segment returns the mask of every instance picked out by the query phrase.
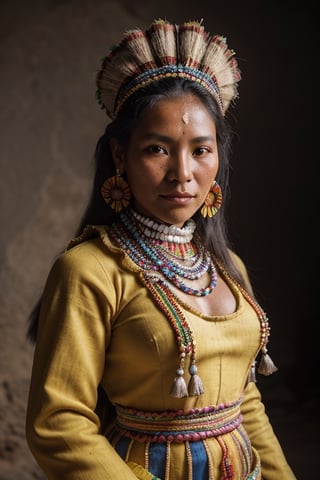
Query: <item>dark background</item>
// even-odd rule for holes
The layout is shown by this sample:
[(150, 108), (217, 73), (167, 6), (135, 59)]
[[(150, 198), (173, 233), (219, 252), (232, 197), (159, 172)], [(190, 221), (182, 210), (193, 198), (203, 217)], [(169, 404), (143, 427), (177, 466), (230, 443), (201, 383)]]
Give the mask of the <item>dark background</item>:
[(317, 261), (316, 206), (317, 201), (315, 135), (316, 85), (318, 61), (315, 6), (307, 1), (294, 6), (289, 2), (196, 1), (189, 5), (181, 1), (120, 0), (116, 2), (99, 0), (31, 1), (0, 1), (0, 139), (1, 143), (0, 216), (1, 227), (0, 246), (0, 333), (2, 341), (0, 380), (0, 480), (27, 480), (42, 477), (25, 444), (24, 435), (24, 419), (33, 348), (25, 340), (26, 318), (42, 287), (52, 260), (73, 234), (87, 199), (92, 171), (92, 157), (96, 141), (104, 129), (106, 118), (94, 101), (95, 73), (109, 47), (120, 40), (123, 30), (134, 26), (147, 27), (154, 18), (164, 17), (173, 22), (203, 19), (207, 30), (227, 37), (229, 47), (235, 49), (243, 78), (239, 86), (240, 98), (229, 114), (236, 133), (232, 161), (232, 194), (229, 206), (229, 230), (234, 248), (246, 263), (259, 301), (268, 314), (271, 326), (270, 354), (280, 370), (274, 376), (258, 378), (267, 410), (290, 463), (299, 480), (314, 479), (318, 469), (319, 435), (319, 376), (316, 370), (318, 363), (318, 310), (316, 306)]

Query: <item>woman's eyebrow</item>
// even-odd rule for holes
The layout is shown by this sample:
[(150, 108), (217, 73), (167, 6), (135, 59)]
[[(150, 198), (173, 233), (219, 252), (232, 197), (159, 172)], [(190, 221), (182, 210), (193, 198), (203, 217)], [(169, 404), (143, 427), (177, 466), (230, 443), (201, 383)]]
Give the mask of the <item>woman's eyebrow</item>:
[[(143, 136), (145, 140), (156, 140), (164, 142), (169, 142), (174, 140), (172, 137), (154, 132), (146, 132)], [(200, 136), (192, 138), (191, 141), (199, 143), (204, 142), (211, 142), (215, 141), (215, 137), (211, 135), (202, 135), (204, 136)]]

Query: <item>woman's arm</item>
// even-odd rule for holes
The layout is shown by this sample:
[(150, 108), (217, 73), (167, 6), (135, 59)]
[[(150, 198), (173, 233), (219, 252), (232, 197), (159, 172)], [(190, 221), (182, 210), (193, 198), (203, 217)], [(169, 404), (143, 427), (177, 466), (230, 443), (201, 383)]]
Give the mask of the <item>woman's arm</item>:
[(251, 382), (247, 386), (244, 393), (244, 400), (241, 409), (243, 417), (243, 424), (249, 435), (252, 445), (258, 452), (260, 456), (262, 468), (263, 480), (297, 480), (287, 462), (281, 447), (265, 412), (265, 408), (261, 400), (261, 395), (255, 383)]
[(36, 346), (35, 351), (27, 412), (26, 437), (31, 451), (49, 480), (112, 480), (119, 478), (126, 480), (136, 480), (136, 476), (116, 452), (104, 436), (99, 434), (100, 421), (95, 412), (97, 397), (97, 389), (105, 369), (105, 352), (110, 336), (110, 319), (114, 313), (115, 298), (114, 289), (109, 283), (102, 266), (93, 254), (83, 255), (80, 245), (58, 259), (49, 275), (43, 298)]

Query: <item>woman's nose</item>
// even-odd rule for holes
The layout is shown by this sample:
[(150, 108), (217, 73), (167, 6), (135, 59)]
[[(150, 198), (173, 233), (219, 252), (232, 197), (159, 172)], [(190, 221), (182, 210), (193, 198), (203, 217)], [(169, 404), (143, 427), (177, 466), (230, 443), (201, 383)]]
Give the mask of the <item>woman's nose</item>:
[(182, 184), (191, 181), (192, 177), (192, 162), (188, 155), (184, 154), (179, 154), (172, 159), (168, 173), (168, 177), (170, 181), (175, 181)]

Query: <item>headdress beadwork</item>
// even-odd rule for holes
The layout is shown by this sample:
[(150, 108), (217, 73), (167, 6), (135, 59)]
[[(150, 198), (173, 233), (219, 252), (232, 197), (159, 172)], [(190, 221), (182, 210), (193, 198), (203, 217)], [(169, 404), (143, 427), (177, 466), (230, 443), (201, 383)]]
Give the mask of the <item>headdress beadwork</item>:
[(166, 20), (159, 19), (154, 21), (145, 32), (138, 28), (126, 31), (120, 44), (112, 49), (104, 59), (96, 78), (97, 88), (96, 95), (98, 102), (106, 111), (110, 118), (114, 118), (124, 103), (131, 95), (142, 87), (162, 78), (171, 77), (187, 78), (200, 84), (215, 98), (224, 115), (230, 104), (238, 95), (237, 85), (241, 78), (234, 51), (228, 48), (225, 37), (218, 35), (212, 35), (205, 31), (201, 22), (195, 21), (186, 22), (179, 25), (172, 24)]

